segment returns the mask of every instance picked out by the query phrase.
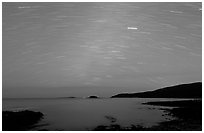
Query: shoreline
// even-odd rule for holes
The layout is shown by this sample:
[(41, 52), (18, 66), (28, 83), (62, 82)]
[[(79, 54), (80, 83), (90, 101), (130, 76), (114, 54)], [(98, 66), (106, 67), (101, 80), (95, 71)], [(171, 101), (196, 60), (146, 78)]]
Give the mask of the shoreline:
[[(173, 117), (177, 119), (165, 121), (158, 123), (158, 125), (150, 127), (145, 127), (141, 125), (133, 125), (133, 124), (127, 127), (124, 127), (118, 124), (117, 123), (116, 118), (115, 118), (111, 116), (103, 116), (106, 118), (111, 122), (109, 125), (100, 125), (90, 130), (99, 131), (201, 131), (202, 129), (202, 100), (194, 99), (196, 100), (190, 100), (168, 101), (158, 101), (142, 103), (143, 104), (154, 106), (160, 106), (160, 109), (165, 111), (164, 115), (168, 115)], [(2, 114), (3, 118), (2, 119), (2, 127), (3, 131), (28, 131), (33, 129), (37, 126), (36, 124), (42, 119), (44, 115), (40, 112), (36, 112), (28, 110), (23, 110), (25, 111), (19, 110), (21, 111), (3, 111)], [(164, 107), (172, 107), (171, 109), (167, 108)], [(44, 131), (48, 131), (47, 129), (43, 129)]]
[[(151, 102), (143, 103), (143, 104), (155, 106), (161, 106), (161, 108), (161, 109), (165, 111), (167, 113), (164, 115), (169, 115), (175, 117), (176, 119), (168, 121), (166, 121), (158, 123), (158, 125), (150, 127), (145, 127), (141, 125), (131, 125), (128, 127), (123, 127), (120, 125), (116, 124), (104, 125), (100, 125), (98, 126), (93, 130), (98, 131), (202, 131), (202, 100), (183, 100), (179, 101), (163, 101)], [(166, 107), (164, 106), (172, 107), (174, 108), (170, 109), (162, 108), (163, 107)]]
[(23, 110), (25, 111), (2, 111), (2, 131), (25, 131), (32, 130), (41, 119), (43, 119), (44, 114), (40, 112), (36, 112), (28, 110)]

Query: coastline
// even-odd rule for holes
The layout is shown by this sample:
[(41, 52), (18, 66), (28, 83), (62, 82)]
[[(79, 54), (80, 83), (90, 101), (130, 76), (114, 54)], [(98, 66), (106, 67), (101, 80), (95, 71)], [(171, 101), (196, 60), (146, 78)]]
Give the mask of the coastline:
[[(163, 115), (168, 115), (173, 117), (176, 119), (170, 120), (169, 120), (158, 123), (158, 125), (150, 127), (145, 127), (141, 125), (133, 125), (133, 124), (127, 127), (124, 127), (118, 124), (117, 123), (117, 118), (115, 118), (111, 116), (103, 116), (110, 121), (110, 125), (99, 125), (96, 127), (89, 130), (100, 131), (201, 131), (202, 129), (202, 100), (194, 99), (196, 100), (190, 100), (168, 101), (160, 101), (143, 103), (141, 104), (155, 106), (160, 106), (160, 109), (164, 111), (166, 113)], [(40, 112), (37, 112), (26, 110), (23, 111), (21, 110), (17, 111), (4, 111), (2, 112), (3, 120), (3, 131), (23, 131), (34, 130), (37, 125), (36, 124), (42, 119), (44, 115)], [(165, 108), (165, 106), (171, 107), (173, 108)], [(44, 131), (48, 131), (48, 129), (43, 129)]]
[[(176, 119), (168, 121), (161, 122), (156, 126), (149, 127), (147, 128), (140, 125), (131, 125), (128, 127), (123, 127), (120, 125), (116, 124), (104, 125), (100, 125), (98, 126), (93, 130), (98, 131), (202, 131), (202, 100), (184, 100), (180, 101), (164, 101), (152, 102), (142, 103), (145, 104), (155, 106), (161, 106), (162, 111), (163, 109), (166, 113), (166, 115), (169, 115), (175, 117)], [(163, 106), (175, 107), (171, 109), (162, 108)]]
[(37, 123), (42, 119), (43, 119), (44, 114), (40, 112), (36, 112), (28, 110), (23, 110), (25, 111), (3, 111), (2, 114), (2, 131), (25, 131), (32, 130), (32, 128), (34, 128)]

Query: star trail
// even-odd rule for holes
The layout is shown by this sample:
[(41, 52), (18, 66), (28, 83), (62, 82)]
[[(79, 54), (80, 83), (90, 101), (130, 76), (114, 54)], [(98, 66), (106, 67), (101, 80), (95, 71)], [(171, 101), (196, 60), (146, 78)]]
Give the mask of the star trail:
[(104, 96), (109, 96), (116, 92), (133, 92), (149, 90), (160, 87), (197, 81), (201, 81), (202, 77), (202, 14), (201, 3), (102, 3), (3, 3), (2, 8), (2, 27), (3, 39), (2, 43), (3, 71), (3, 93), (5, 97), (48, 96), (64, 96), (68, 95), (79, 96), (84, 96), (93, 93)]

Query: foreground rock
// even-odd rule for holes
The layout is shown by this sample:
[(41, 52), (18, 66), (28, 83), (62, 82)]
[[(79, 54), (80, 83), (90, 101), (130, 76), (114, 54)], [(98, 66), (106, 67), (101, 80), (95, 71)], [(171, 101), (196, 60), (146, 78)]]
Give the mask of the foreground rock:
[(172, 109), (163, 109), (167, 111), (167, 115), (170, 115), (176, 118), (175, 120), (168, 121), (160, 123), (160, 124), (161, 125), (152, 127), (152, 130), (157, 130), (180, 131), (201, 131), (202, 129), (202, 100), (185, 100), (181, 101), (167, 101), (151, 102), (145, 103), (143, 104), (147, 104), (155, 106), (164, 106), (175, 107)]
[(166, 101), (152, 102), (142, 103), (145, 104), (156, 106), (164, 106), (175, 107), (172, 109), (165, 109), (168, 113), (168, 114), (173, 116), (177, 118), (182, 120), (186, 120), (197, 121), (201, 123), (202, 119), (202, 101), (200, 100), (184, 100), (180, 101)]
[(23, 131), (32, 129), (37, 122), (38, 122), (43, 118), (43, 114), (41, 112), (37, 112), (26, 110), (24, 111), (15, 112), (11, 111), (3, 111), (2, 114), (2, 130), (5, 131)]

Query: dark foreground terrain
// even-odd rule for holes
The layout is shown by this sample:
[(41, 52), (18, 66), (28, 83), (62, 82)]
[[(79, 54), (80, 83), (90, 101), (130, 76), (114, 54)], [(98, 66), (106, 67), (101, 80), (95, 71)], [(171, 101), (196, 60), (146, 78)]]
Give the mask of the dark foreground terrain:
[(40, 112), (35, 112), (26, 110), (24, 111), (15, 112), (9, 111), (3, 111), (2, 116), (2, 130), (5, 131), (23, 131), (32, 129), (38, 121), (39, 121), (43, 118), (43, 114)]
[(200, 100), (185, 100), (181, 101), (164, 101), (143, 103), (146, 104), (156, 106), (165, 106), (173, 107), (175, 108), (171, 109), (160, 108), (166, 111), (166, 115), (170, 115), (176, 118), (173, 120), (162, 122), (157, 125), (158, 126), (148, 127), (144, 127), (140, 125), (131, 125), (128, 127), (121, 127), (119, 124), (113, 123), (110, 125), (101, 125), (97, 126), (94, 130), (99, 131), (201, 131), (202, 129), (202, 101)]
[(174, 131), (178, 130), (189, 131), (201, 131), (202, 129), (202, 100), (185, 100), (183, 101), (170, 101), (154, 102), (144, 103), (147, 104), (157, 106), (164, 106), (175, 107), (172, 109), (165, 109), (165, 110), (167, 113), (167, 115), (170, 115), (176, 118), (176, 119), (171, 121), (165, 122), (160, 123), (160, 125), (156, 127), (153, 127), (153, 129), (166, 130), (170, 130)]

